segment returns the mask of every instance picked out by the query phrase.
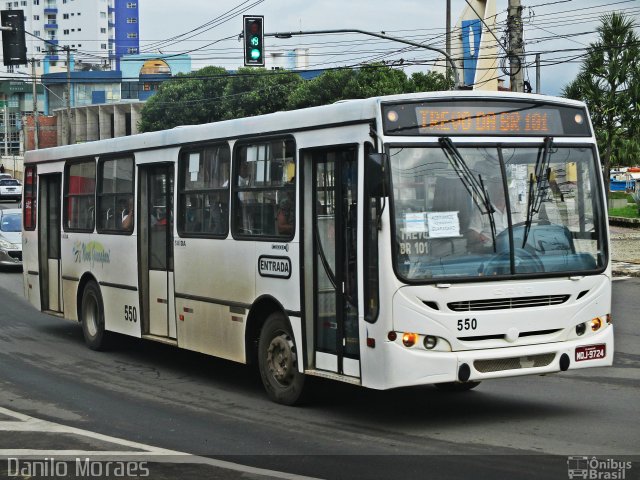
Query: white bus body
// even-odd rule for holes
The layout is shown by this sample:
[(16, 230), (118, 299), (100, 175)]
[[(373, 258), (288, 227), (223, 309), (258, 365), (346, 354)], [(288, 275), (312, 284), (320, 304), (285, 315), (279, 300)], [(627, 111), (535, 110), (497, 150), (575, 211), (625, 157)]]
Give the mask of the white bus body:
[[(382, 97), (35, 151), (25, 154), (23, 261), (26, 298), (38, 309), (82, 324), (88, 346), (101, 349), (111, 332), (149, 339), (243, 363), (258, 363), (269, 397), (284, 404), (298, 401), (306, 375), (322, 376), (377, 389), (429, 384), (465, 391), (484, 379), (558, 372), (569, 369), (612, 365), (614, 332), (610, 321), (611, 281), (606, 211), (595, 138), (583, 103), (534, 95), (441, 92)], [(132, 208), (134, 223), (124, 226)], [(481, 237), (479, 224), (489, 224)]]

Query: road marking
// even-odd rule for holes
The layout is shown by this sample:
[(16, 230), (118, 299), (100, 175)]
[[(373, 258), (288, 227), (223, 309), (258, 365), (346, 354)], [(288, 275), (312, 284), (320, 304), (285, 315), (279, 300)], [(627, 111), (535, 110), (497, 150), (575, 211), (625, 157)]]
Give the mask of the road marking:
[(17, 420), (0, 421), (0, 431), (14, 431), (71, 434), (113, 444), (131, 448), (131, 451), (85, 450), (43, 450), (21, 449), (0, 449), (0, 458), (17, 457), (23, 458), (32, 457), (41, 459), (47, 457), (56, 457), (63, 461), (68, 457), (72, 459), (79, 457), (98, 457), (102, 460), (126, 459), (128, 461), (136, 459), (164, 463), (180, 463), (206, 465), (251, 474), (291, 480), (317, 480), (312, 477), (253, 467), (236, 463), (199, 456), (183, 452), (166, 449), (101, 434), (40, 419), (0, 407), (0, 414)]

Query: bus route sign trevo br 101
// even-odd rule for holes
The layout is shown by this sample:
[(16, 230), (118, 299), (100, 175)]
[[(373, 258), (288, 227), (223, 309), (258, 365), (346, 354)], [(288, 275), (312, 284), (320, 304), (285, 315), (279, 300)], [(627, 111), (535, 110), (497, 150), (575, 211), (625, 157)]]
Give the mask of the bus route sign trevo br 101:
[(582, 109), (563, 106), (532, 104), (521, 102), (514, 103), (482, 101), (475, 100), (458, 104), (454, 102), (432, 102), (408, 105), (404, 104), (383, 107), (385, 133), (391, 135), (425, 135), (448, 136), (468, 135), (481, 136), (590, 136), (590, 131), (586, 119), (586, 113)]

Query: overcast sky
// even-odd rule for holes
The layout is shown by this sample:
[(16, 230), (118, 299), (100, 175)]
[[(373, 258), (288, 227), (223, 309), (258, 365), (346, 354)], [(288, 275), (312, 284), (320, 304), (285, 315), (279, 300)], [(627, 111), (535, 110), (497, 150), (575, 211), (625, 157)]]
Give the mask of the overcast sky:
[[(140, 0), (140, 53), (160, 52), (166, 54), (190, 52), (193, 70), (214, 64), (231, 70), (242, 66), (242, 44), (237, 38), (242, 29), (242, 14), (265, 15), (265, 32), (358, 28), (425, 43), (444, 49), (444, 36), (446, 17), (446, 0), (252, 0), (248, 1), (236, 0)], [(535, 53), (541, 52), (541, 93), (559, 95), (563, 86), (575, 78), (584, 49), (597, 38), (596, 30), (601, 15), (617, 11), (640, 20), (640, 0), (522, 0), (527, 62), (533, 63)], [(397, 52), (404, 46), (370, 37), (343, 35), (313, 35), (282, 40), (273, 38), (265, 39), (267, 52), (303, 47), (309, 49), (311, 67), (328, 68), (357, 65), (362, 62), (383, 59), (389, 61), (403, 59), (405, 63), (419, 63), (406, 69), (407, 73), (429, 70), (424, 63), (436, 58), (437, 54), (424, 49)], [(504, 36), (507, 0), (497, 0), (498, 25), (495, 32), (499, 40)], [(452, 0), (452, 22), (453, 26), (466, 5), (464, 0)], [(536, 68), (527, 68), (525, 75), (535, 90)]]

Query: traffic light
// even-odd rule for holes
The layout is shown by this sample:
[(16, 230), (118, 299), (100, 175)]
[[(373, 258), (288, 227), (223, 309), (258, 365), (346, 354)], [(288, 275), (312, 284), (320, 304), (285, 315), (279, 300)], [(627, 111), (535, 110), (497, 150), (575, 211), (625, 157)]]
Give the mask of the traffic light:
[(2, 30), (3, 56), (3, 62), (5, 66), (14, 65), (27, 65), (24, 20), (24, 14), (22, 10), (1, 10), (0, 16), (2, 27), (9, 27), (11, 30)]
[(244, 39), (244, 66), (265, 66), (264, 51), (264, 33), (263, 26), (264, 16), (243, 16), (244, 27), (243, 31)]

